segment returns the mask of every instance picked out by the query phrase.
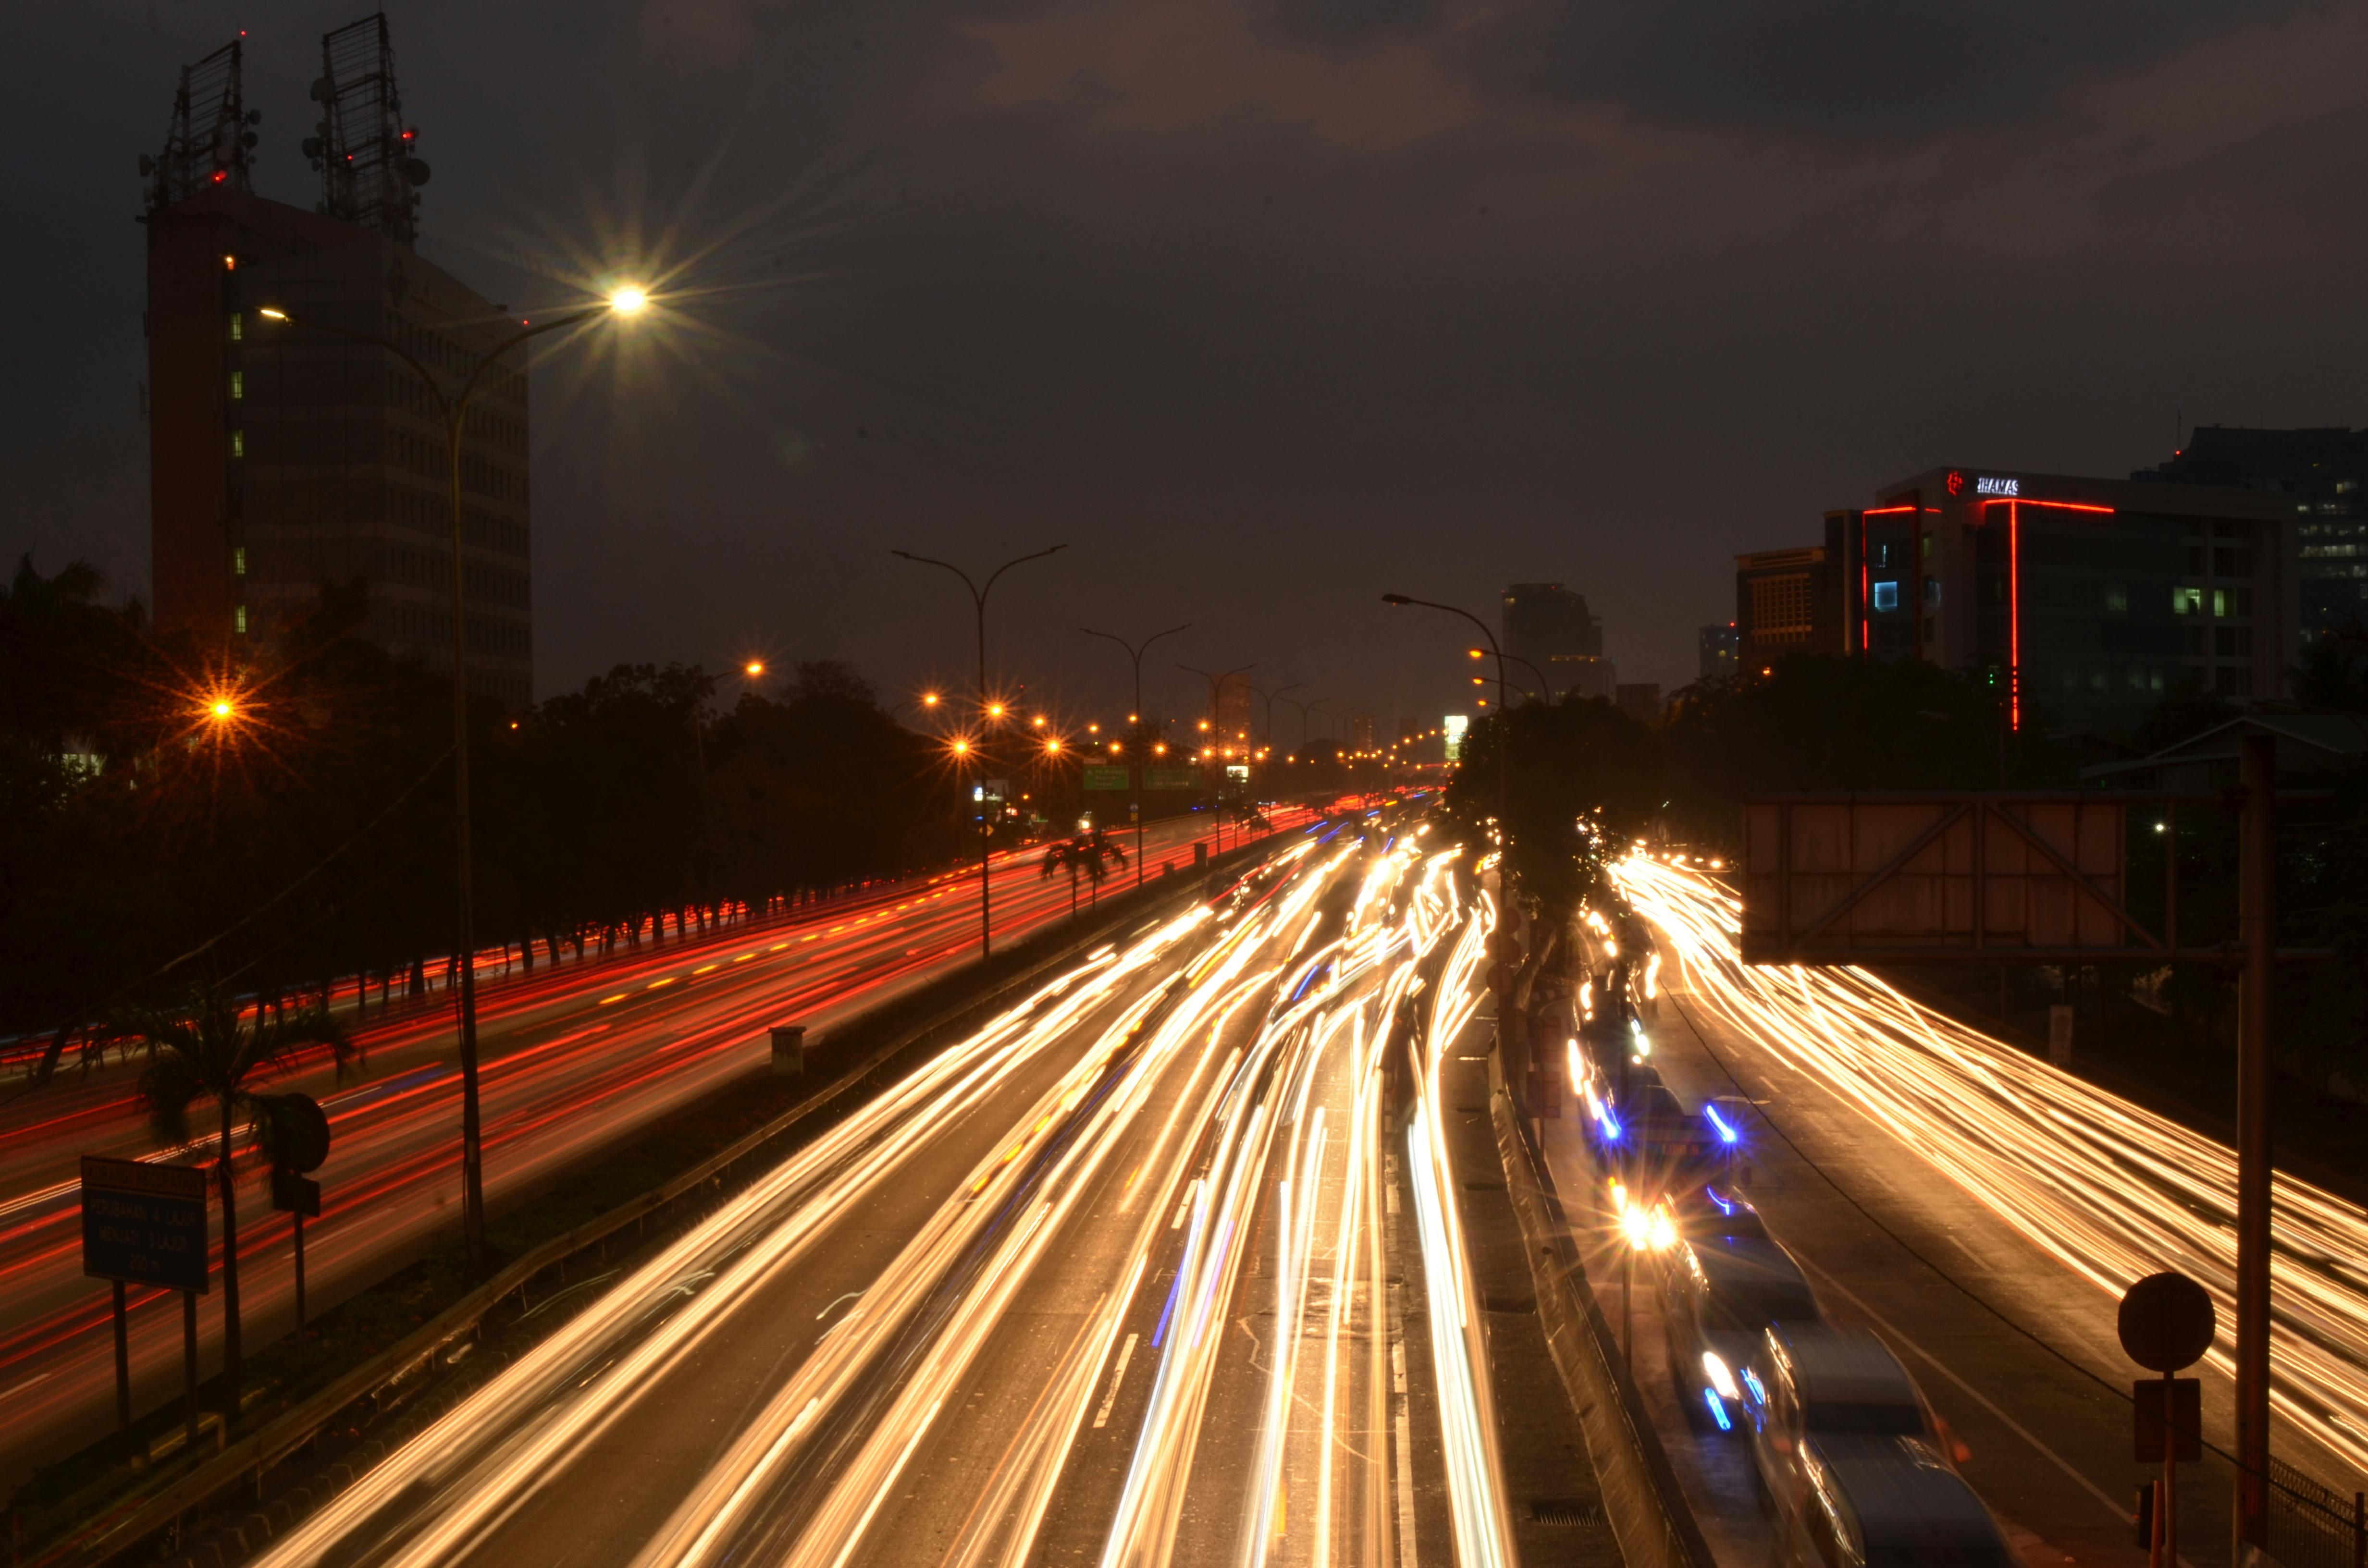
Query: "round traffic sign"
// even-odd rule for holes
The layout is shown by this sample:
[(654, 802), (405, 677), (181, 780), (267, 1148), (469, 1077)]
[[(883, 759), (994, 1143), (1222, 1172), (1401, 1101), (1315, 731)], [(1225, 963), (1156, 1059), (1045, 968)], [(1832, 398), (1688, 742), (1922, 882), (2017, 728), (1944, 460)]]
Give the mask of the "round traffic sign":
[(270, 1125), (268, 1148), (274, 1165), (279, 1169), (300, 1173), (314, 1171), (324, 1162), (330, 1146), (330, 1126), (324, 1111), (312, 1096), (296, 1093), (256, 1096)]
[(2192, 1279), (2177, 1272), (2161, 1272), (2139, 1279), (2124, 1294), (2118, 1312), (2118, 1334), (2125, 1352), (2138, 1364), (2157, 1372), (2174, 1373), (2198, 1361), (2210, 1346), (2216, 1332), (2216, 1314), (2209, 1294)]

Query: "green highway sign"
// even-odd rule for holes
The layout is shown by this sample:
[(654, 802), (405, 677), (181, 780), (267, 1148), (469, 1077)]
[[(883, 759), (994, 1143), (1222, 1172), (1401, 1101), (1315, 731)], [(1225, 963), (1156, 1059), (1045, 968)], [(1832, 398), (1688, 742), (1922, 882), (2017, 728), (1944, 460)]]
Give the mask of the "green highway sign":
[(1124, 791), (1129, 786), (1128, 769), (1122, 766), (1088, 765), (1083, 770), (1083, 788), (1089, 791)]
[(1153, 767), (1145, 770), (1145, 788), (1149, 790), (1190, 790), (1200, 788), (1201, 780), (1198, 770), (1190, 767)]

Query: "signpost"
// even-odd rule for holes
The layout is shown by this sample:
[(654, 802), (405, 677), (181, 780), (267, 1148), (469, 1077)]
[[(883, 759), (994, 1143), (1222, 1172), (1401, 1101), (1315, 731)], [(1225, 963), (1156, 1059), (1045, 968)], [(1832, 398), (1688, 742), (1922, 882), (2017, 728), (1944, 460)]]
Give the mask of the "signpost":
[(126, 1284), (140, 1284), (183, 1292), (188, 1441), (193, 1449), (199, 1434), (197, 1297), (210, 1290), (206, 1173), (202, 1168), (85, 1155), (81, 1159), (84, 1273), (111, 1280), (119, 1429), (128, 1441), (131, 1418), (128, 1345)]
[(293, 1093), (259, 1097), (272, 1165), (273, 1207), (292, 1216), (295, 1312), (299, 1329), (306, 1323), (304, 1250), (304, 1219), (320, 1215), (321, 1187), (305, 1174), (319, 1168), (329, 1152), (331, 1131), (325, 1114), (313, 1096)]
[(2153, 1488), (2150, 1511), (2143, 1490), (2138, 1525), (2150, 1551), (2148, 1568), (2171, 1568), (2176, 1562), (2176, 1465), (2201, 1459), (2200, 1381), (2174, 1374), (2195, 1363), (2209, 1348), (2216, 1332), (2216, 1313), (2208, 1293), (2192, 1278), (2173, 1271), (2141, 1278), (2125, 1292), (2119, 1308), (2116, 1328), (2124, 1349), (2137, 1364), (2164, 1375), (2134, 1383), (2135, 1450), (2137, 1462), (2162, 1464), (2161, 1481)]
[(1121, 766), (1088, 765), (1083, 768), (1083, 789), (1088, 791), (1123, 791), (1129, 788), (1129, 769)]
[[(2238, 970), (2235, 1342), (2237, 1543), (2268, 1547), (2271, 1349), (2271, 1157), (2268, 1118), (2273, 976), (2277, 963), (2332, 959), (2331, 949), (2281, 949), (2275, 944), (2275, 736), (2259, 732), (2239, 736), (2237, 788), (2216, 795), (2095, 791), (1791, 794), (1753, 797), (1746, 801), (1741, 955), (1746, 962), (1777, 964), (2213, 963)], [(2181, 802), (2239, 809), (2238, 940), (2210, 946), (2180, 941), (2177, 812)], [(2169, 835), (2160, 921), (2141, 921), (2126, 903), (2128, 807), (2157, 812)]]

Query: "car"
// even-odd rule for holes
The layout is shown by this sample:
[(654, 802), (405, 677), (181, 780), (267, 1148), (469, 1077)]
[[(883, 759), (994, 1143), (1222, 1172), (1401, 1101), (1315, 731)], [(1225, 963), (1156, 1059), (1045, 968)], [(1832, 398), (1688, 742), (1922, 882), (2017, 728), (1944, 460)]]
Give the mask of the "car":
[(1758, 1348), (1739, 1375), (1757, 1476), (1782, 1528), (1807, 1506), (1812, 1478), (1805, 1455), (1815, 1443), (1844, 1438), (1907, 1438), (1922, 1444), (1943, 1468), (1970, 1456), (1932, 1410), (1906, 1368), (1882, 1341), (1865, 1331), (1779, 1321), (1761, 1331)]
[(1714, 1206), (1688, 1204), (1679, 1209), (1679, 1244), (1671, 1249), (1663, 1288), (1669, 1373), (1689, 1420), (1697, 1426), (1713, 1426), (1723, 1433), (1748, 1424), (1740, 1373), (1749, 1363), (1766, 1329), (1780, 1322), (1797, 1326), (1819, 1324), (1824, 1316), (1814, 1291), (1793, 1256), (1758, 1227), (1756, 1213), (1737, 1202), (1722, 1229), (1740, 1233), (1748, 1227), (1732, 1222), (1748, 1212), (1752, 1233), (1689, 1234), (1699, 1209), (1718, 1213)]
[(1776, 1562), (1818, 1568), (2017, 1568), (2021, 1562), (1992, 1515), (1967, 1483), (1927, 1443), (1914, 1437), (1838, 1436), (1815, 1438), (1801, 1452), (1803, 1488), (1798, 1507), (1779, 1519), (1774, 1555)]

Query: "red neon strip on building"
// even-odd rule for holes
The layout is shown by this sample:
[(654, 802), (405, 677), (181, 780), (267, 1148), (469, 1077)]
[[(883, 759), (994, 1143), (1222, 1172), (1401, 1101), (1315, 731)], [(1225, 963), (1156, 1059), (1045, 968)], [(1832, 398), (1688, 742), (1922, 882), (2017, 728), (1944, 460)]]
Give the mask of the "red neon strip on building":
[(2019, 733), (2021, 721), (2020, 701), (2019, 504), (2009, 501), (2009, 612), (2010, 632), (2009, 681), (2009, 685), (2010, 727)]
[(1917, 511), (1918, 507), (1912, 504), (1865, 509), (1861, 516), (1873, 516), (1912, 512)]

